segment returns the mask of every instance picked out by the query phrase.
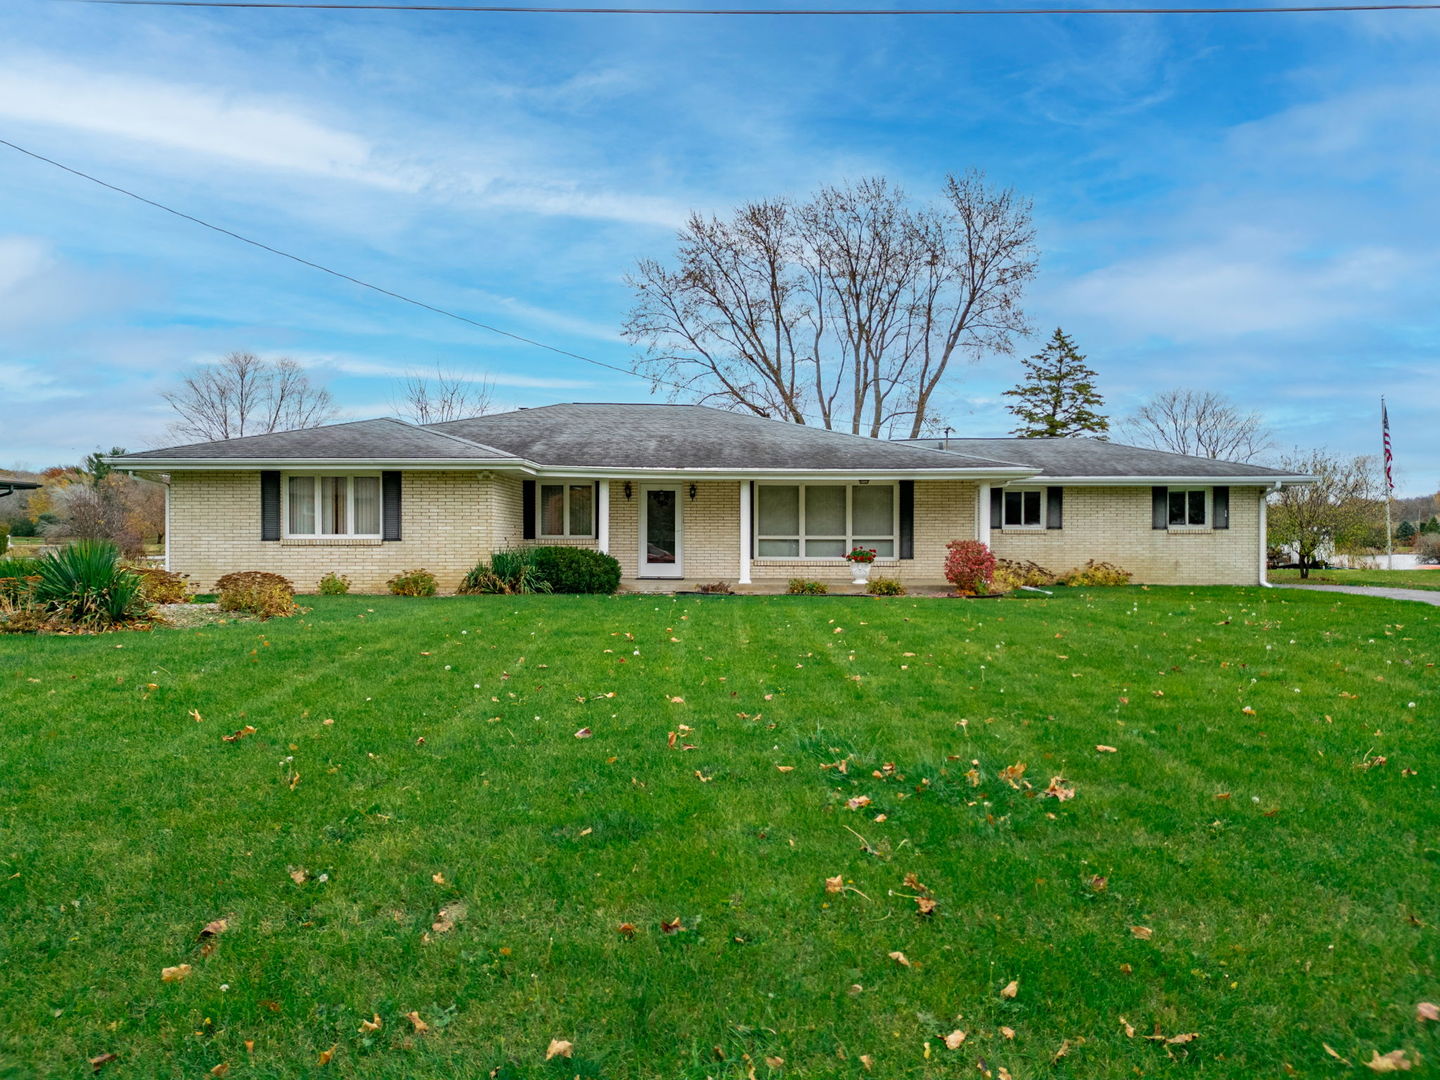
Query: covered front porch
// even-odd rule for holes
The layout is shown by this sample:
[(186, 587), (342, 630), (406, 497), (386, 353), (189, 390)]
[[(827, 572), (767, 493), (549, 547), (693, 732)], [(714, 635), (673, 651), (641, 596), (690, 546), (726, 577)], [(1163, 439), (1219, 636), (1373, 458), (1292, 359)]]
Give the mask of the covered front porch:
[(636, 591), (685, 591), (722, 581), (738, 591), (779, 592), (790, 578), (821, 579), (836, 593), (850, 590), (851, 568), (844, 555), (857, 546), (877, 551), (871, 575), (897, 578), (913, 589), (946, 587), (943, 574), (946, 543), (954, 539), (988, 538), (989, 485), (964, 478), (913, 479), (893, 476), (717, 478), (694, 475), (665, 477), (637, 475), (598, 478), (548, 477), (525, 482), (526, 543), (589, 546), (614, 556), (620, 563), (624, 588)]

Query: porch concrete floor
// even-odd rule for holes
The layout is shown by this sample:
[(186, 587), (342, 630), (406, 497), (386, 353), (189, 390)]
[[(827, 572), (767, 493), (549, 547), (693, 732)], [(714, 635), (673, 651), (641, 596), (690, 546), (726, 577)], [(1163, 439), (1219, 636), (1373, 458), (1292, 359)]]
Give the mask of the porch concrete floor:
[[(665, 595), (683, 592), (692, 593), (699, 592), (701, 585), (714, 583), (681, 579), (671, 580), (632, 580), (622, 585), (623, 593)], [(727, 582), (735, 595), (783, 595), (787, 592), (788, 580), (763, 580), (743, 586), (732, 581)], [(916, 597), (944, 597), (953, 590), (947, 583), (906, 584), (906, 595)], [(865, 585), (856, 585), (849, 581), (828, 581), (828, 595), (859, 596), (867, 595)]]

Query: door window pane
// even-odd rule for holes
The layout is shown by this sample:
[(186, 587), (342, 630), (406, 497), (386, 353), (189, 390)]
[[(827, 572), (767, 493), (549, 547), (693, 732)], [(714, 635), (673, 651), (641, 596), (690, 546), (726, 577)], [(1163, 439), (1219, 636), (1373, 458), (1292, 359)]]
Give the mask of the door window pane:
[(594, 487), (588, 484), (570, 486), (569, 525), (569, 536), (588, 536), (592, 534), (594, 511)]
[(846, 487), (839, 485), (810, 485), (805, 488), (805, 527), (807, 536), (844, 536), (846, 532)]
[(676, 562), (677, 547), (676, 540), (676, 503), (675, 492), (671, 490), (651, 490), (646, 492), (646, 562), (653, 564), (672, 564)]
[(541, 534), (549, 536), (558, 536), (564, 534), (564, 504), (565, 490), (563, 485), (554, 485), (546, 484), (540, 486), (541, 518)]
[(783, 486), (761, 485), (757, 489), (758, 511), (758, 533), (763, 536), (797, 536), (799, 532), (799, 486)]
[(352, 479), (353, 488), (352, 493), (354, 508), (354, 533), (362, 535), (378, 535), (381, 531), (381, 513), (380, 478), (372, 476), (359, 476)]
[(316, 532), (315, 523), (315, 478), (311, 476), (291, 476), (288, 481), (288, 501), (287, 512), (289, 533), (297, 535), (312, 535)]
[(858, 535), (892, 535), (894, 530), (893, 502), (895, 489), (889, 485), (865, 485), (854, 487), (852, 494), (852, 531)]

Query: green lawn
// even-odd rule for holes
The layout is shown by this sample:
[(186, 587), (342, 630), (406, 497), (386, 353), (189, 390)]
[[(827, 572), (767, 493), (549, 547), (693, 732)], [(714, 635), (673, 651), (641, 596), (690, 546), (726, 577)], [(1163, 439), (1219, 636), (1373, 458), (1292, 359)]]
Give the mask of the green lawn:
[[(1318, 584), (1340, 584), (1361, 586), (1440, 590), (1440, 568), (1432, 569), (1397, 570), (1310, 570), (1308, 582)], [(1299, 570), (1269, 570), (1267, 577), (1273, 583), (1297, 583), (1302, 581)]]
[[(313, 612), (291, 620), (94, 637), (0, 638), (0, 1076), (90, 1076), (87, 1059), (113, 1052), (102, 1077), (257, 1077), (474, 1078), (935, 1077), (1276, 1077), (1351, 1073), (1323, 1045), (1354, 1062), (1402, 1048), (1427, 1076), (1440, 1060), (1440, 1024), (1418, 1025), (1415, 1003), (1440, 1000), (1440, 675), (1440, 612), (1376, 598), (1239, 589), (1127, 588), (998, 601), (759, 598), (307, 598)], [(573, 1058), (543, 1061), (552, 1038), (573, 1043)], [(228, 929), (201, 943), (200, 928), (222, 917)], [(184, 964), (189, 977), (162, 982), (161, 969)], [(1043, 796), (1057, 775), (1073, 799)], [(1026, 762), (1016, 788), (998, 774)], [(925, 918), (915, 896), (939, 901)]]

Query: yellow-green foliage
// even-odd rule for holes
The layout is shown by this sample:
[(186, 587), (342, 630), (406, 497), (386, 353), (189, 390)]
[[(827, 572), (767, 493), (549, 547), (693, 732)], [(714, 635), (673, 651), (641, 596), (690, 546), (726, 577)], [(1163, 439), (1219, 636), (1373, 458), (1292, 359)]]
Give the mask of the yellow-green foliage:
[(226, 575), (217, 581), (218, 600), (221, 610), (245, 612), (264, 618), (289, 616), (298, 612), (299, 608), (294, 599), (294, 586), (288, 579), (272, 573), (256, 571), (244, 571)]
[(1068, 573), (1061, 579), (1066, 586), (1115, 586), (1129, 584), (1132, 576), (1130, 572), (1107, 562), (1092, 560)]
[(142, 567), (129, 567), (131, 572), (140, 578), (142, 595), (146, 602), (153, 604), (184, 603), (189, 601), (190, 596), (185, 579), (185, 575), (155, 567)]
[(998, 559), (992, 585), (995, 591), (1009, 592), (1025, 586), (1036, 587), (1043, 587), (1055, 584), (1059, 578), (1055, 573), (1030, 560), (1021, 561)]
[(907, 591), (903, 583), (897, 579), (882, 576), (870, 579), (867, 584), (867, 593), (879, 596), (905, 596)]
[(348, 576), (335, 574), (332, 570), (321, 577), (317, 585), (318, 592), (322, 595), (344, 595), (350, 591), (351, 582)]
[(435, 595), (437, 588), (437, 581), (434, 574), (422, 568), (405, 571), (387, 580), (387, 587), (392, 594), (402, 596), (426, 597)]
[(798, 578), (789, 579), (787, 590), (788, 595), (823, 595), (828, 594), (828, 585), (822, 581)]

